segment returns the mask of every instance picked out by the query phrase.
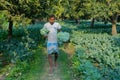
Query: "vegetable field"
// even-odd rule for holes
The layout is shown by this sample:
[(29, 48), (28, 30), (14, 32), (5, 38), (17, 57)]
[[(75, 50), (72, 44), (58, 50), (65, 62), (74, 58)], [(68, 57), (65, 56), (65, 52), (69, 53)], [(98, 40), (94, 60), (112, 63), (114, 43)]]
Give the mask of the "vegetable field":
[[(120, 80), (120, 0), (0, 0), (0, 80)], [(53, 68), (53, 72), (52, 75), (49, 75), (49, 67), (47, 49), (46, 50), (47, 35), (50, 31), (43, 27), (45, 23), (50, 22), (49, 16), (54, 14), (55, 18), (53, 21), (58, 22), (61, 26), (61, 32), (57, 32), (57, 38), (59, 50), (58, 64), (58, 68)]]
[[(97, 80), (95, 79), (102, 80), (119, 80), (120, 72), (120, 35), (112, 36), (111, 35), (108, 31), (112, 28), (97, 28), (98, 25), (102, 25), (98, 23), (97, 23), (96, 27), (92, 29), (87, 24), (86, 26), (87, 22), (82, 22), (82, 25), (77, 25), (74, 23), (68, 20), (66, 23), (66, 21), (62, 22), (61, 21), (59, 22), (62, 26), (62, 31), (68, 32), (70, 35), (70, 39), (68, 43), (67, 41), (67, 44), (71, 44), (72, 43), (74, 45), (75, 51), (68, 60), (70, 61), (68, 65), (71, 65), (70, 70), (72, 71), (71, 74), (73, 78), (76, 78), (76, 80), (82, 79), (83, 80)], [(40, 47), (40, 45), (45, 48), (45, 42), (44, 37), (39, 33), (41, 33), (40, 30), (42, 29), (43, 25), (43, 23), (35, 23), (37, 24), (26, 26), (27, 27), (14, 28), (13, 31), (13, 36), (15, 37), (10, 40), (6, 39), (7, 35), (6, 30), (1, 30), (1, 39), (0, 44), (1, 58), (0, 65), (2, 73), (0, 74), (2, 74), (11, 68), (12, 65), (12, 70), (7, 76), (8, 80), (16, 78), (17, 79), (22, 79), (23, 75), (26, 74), (29, 69), (31, 70), (31, 69), (30, 65), (34, 64), (34, 60), (36, 60), (36, 55), (38, 59), (39, 57), (34, 52), (39, 45)], [(61, 45), (60, 46), (63, 50), (64, 48), (64, 43)], [(118, 31), (119, 33), (119, 29), (118, 27)], [(104, 24), (101, 26), (102, 27)]]

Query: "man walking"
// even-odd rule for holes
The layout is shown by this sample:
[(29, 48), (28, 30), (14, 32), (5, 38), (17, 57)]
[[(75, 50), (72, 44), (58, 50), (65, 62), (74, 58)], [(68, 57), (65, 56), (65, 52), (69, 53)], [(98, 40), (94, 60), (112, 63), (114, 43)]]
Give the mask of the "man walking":
[[(53, 66), (53, 62), (54, 62), (54, 66), (57, 67), (57, 63), (58, 55), (59, 51), (58, 53), (58, 47), (57, 36), (57, 32), (61, 30), (61, 27), (59, 23), (55, 22), (55, 16), (53, 15), (51, 15), (48, 20), (50, 21), (43, 25), (45, 26), (42, 28), (47, 28), (45, 29), (49, 30), (49, 32), (47, 36), (45, 36), (47, 39), (47, 48), (48, 56), (48, 60), (50, 67), (50, 68), (49, 72), (52, 73)], [(54, 54), (54, 61), (52, 61), (52, 54)]]

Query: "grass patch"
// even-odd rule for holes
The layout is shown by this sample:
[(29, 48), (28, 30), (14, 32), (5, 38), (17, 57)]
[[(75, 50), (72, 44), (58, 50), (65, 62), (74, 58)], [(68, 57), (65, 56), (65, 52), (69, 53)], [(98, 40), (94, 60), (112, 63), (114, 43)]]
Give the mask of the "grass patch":
[[(31, 64), (31, 68), (28, 73), (23, 76), (25, 79), (26, 80), (39, 80), (40, 78), (40, 77), (44, 71), (43, 72), (44, 68), (43, 70), (44, 66), (45, 58), (43, 57), (47, 56), (41, 52), (44, 52), (42, 47), (41, 47), (37, 49), (36, 49), (34, 53), (35, 53), (35, 59)], [(34, 76), (33, 77), (33, 75), (34, 75)]]
[(70, 61), (68, 58), (68, 53), (67, 55), (64, 51), (60, 50), (60, 52), (58, 62), (60, 65), (60, 67), (59, 67), (61, 71), (61, 73), (63, 76), (62, 75), (62, 80), (73, 80), (71, 77), (71, 72), (69, 71), (71, 71), (69, 66), (70, 64), (69, 65)]

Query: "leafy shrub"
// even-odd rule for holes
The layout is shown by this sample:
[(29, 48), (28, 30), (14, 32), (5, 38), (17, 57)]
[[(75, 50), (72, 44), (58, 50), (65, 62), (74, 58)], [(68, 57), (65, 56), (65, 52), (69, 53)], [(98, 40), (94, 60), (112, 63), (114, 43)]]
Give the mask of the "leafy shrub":
[(1, 41), (7, 38), (7, 31), (5, 30), (0, 30), (0, 41)]
[(79, 46), (78, 48), (77, 46), (76, 52), (76, 56), (77, 60), (72, 64), (78, 63), (76, 64), (80, 64), (75, 66), (78, 66), (74, 69), (77, 69), (79, 71), (77, 73), (75, 72), (77, 74), (77, 78), (79, 76), (80, 79), (85, 80), (100, 80), (101, 78), (101, 74), (99, 73), (99, 69), (93, 65), (93, 64), (88, 58), (85, 53), (84, 49), (83, 48)]

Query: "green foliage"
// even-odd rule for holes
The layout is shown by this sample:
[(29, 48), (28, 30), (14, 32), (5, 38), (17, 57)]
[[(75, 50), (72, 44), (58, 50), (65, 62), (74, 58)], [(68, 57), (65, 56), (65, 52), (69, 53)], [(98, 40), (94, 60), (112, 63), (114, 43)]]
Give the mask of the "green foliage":
[(59, 44), (60, 43), (67, 42), (70, 38), (70, 34), (67, 32), (58, 32), (57, 36)]
[[(100, 34), (102, 33), (96, 34), (88, 33), (77, 31), (73, 31), (73, 33), (71, 37), (71, 43), (72, 41), (75, 45), (76, 43), (76, 56), (77, 54), (76, 58), (80, 60), (75, 62), (81, 64), (79, 65), (77, 70), (79, 71), (80, 69), (80, 72), (76, 73), (76, 74), (80, 73), (79, 74), (83, 79), (84, 80), (85, 80), (86, 77), (87, 79), (86, 75), (90, 75), (92, 76), (87, 77), (93, 80), (97, 80), (96, 79), (104, 80), (108, 79), (109, 80), (116, 80), (116, 76), (119, 80), (118, 76), (120, 75), (119, 72), (118, 68), (120, 65), (120, 47), (119, 49), (120, 44), (119, 39), (120, 41), (119, 34), (118, 36), (114, 36), (114, 37), (107, 34)], [(82, 72), (86, 72), (87, 73), (82, 73)], [(101, 75), (102, 78), (100, 79), (100, 78)], [(96, 74), (91, 74), (94, 73)], [(104, 70), (105, 69), (107, 70)], [(117, 74), (119, 75), (116, 75)], [(104, 77), (105, 76), (107, 77)]]
[(7, 34), (6, 30), (0, 30), (0, 41), (1, 41), (7, 38)]
[(7, 15), (7, 11), (5, 10), (2, 11), (1, 9), (0, 14), (0, 28), (4, 28), (3, 29), (8, 26), (7, 16), (5, 15)]
[(34, 48), (34, 46), (36, 46), (35, 42), (29, 38), (25, 37), (25, 39), (23, 36), (22, 40), (24, 41), (21, 41), (14, 39), (10, 41), (6, 41), (8, 40), (1, 42), (0, 41), (1, 46), (0, 47), (0, 51), (4, 52), (2, 53), (6, 53), (9, 54), (5, 57), (9, 56), (8, 57), (10, 56), (12, 64), (13, 63), (15, 63), (18, 59), (19, 61), (19, 59), (23, 61), (26, 60), (28, 59), (26, 58), (28, 58), (33, 55), (32, 54), (29, 50), (32, 48)]
[[(76, 50), (76, 55), (77, 56), (73, 57), (73, 60), (77, 58), (78, 59), (73, 62), (73, 67), (77, 66), (76, 67), (75, 69), (74, 67), (76, 75), (73, 75), (77, 77), (78, 77), (83, 80), (97, 80), (95, 79), (100, 80), (101, 78), (101, 74), (100, 74), (98, 69), (92, 64), (94, 63), (91, 63), (91, 62), (88, 58), (84, 52), (85, 52), (85, 49), (79, 46), (78, 46)], [(74, 64), (78, 63), (77, 64), (77, 65)]]
[(26, 61), (22, 62), (18, 61), (15, 66), (14, 64), (11, 68), (9, 75), (8, 74), (7, 78), (4, 79), (7, 80), (14, 80), (12, 79), (17, 80), (15, 79), (20, 80), (24, 78), (22, 77), (26, 71), (27, 72), (30, 68), (30, 64), (27, 62)]
[(47, 35), (49, 32), (49, 30), (45, 28), (42, 28), (40, 31), (41, 35), (46, 36), (47, 36)]
[[(45, 61), (47, 60), (43, 58), (45, 57), (45, 54), (43, 54), (43, 50), (42, 46), (39, 46), (39, 47), (33, 50), (30, 51), (33, 53), (33, 54), (30, 60), (28, 61), (21, 61), (19, 60), (15, 63), (17, 64), (12, 64), (9, 69), (9, 71), (8, 69), (9, 73), (6, 77), (5, 80), (29, 80), (32, 79), (30, 80), (35, 79), (39, 79), (39, 78), (41, 74), (42, 73), (43, 73), (44, 60)], [(38, 75), (39, 72), (39, 77)]]
[(40, 35), (40, 31), (43, 26), (43, 24), (41, 23), (37, 23), (39, 24), (29, 25), (28, 28), (24, 31), (26, 31), (30, 38), (32, 38), (37, 44), (44, 41), (42, 41), (43, 39), (43, 38), (41, 34)]
[(81, 74), (82, 75), (80, 75), (83, 80), (97, 80), (95, 79), (100, 80), (101, 76), (101, 74), (100, 74), (98, 69), (95, 67), (93, 65), (89, 60), (88, 60), (81, 62), (81, 63), (78, 69)]
[(30, 25), (25, 28), (24, 27), (16, 28), (13, 29), (13, 36), (16, 37), (10, 40), (7, 40), (6, 37), (7, 37), (7, 33), (4, 33), (7, 31), (1, 30), (0, 29), (1, 33), (1, 36), (0, 41), (1, 39), (0, 44), (0, 52), (2, 52), (2, 54), (6, 54), (6, 56), (4, 58), (6, 57), (6, 59), (8, 58), (7, 62), (8, 60), (8, 62), (17, 63), (15, 62), (19, 60), (24, 61), (28, 60), (32, 57), (33, 53), (29, 50), (34, 49), (35, 49), (40, 42), (42, 42), (43, 38), (41, 36), (39, 31), (42, 27), (42, 25), (40, 24), (36, 24), (34, 25)]

